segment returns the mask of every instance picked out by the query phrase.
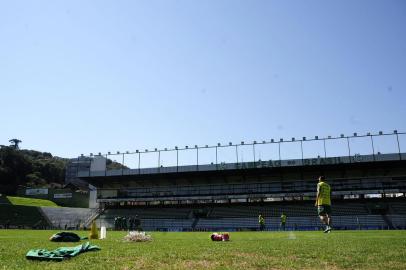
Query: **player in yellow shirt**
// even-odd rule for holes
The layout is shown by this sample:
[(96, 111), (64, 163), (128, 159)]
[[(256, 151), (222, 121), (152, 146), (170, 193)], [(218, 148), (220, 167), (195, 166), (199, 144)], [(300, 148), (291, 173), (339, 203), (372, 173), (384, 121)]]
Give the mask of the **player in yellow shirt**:
[(280, 228), (285, 231), (286, 222), (287, 216), (282, 212), (280, 219), (281, 218)]
[(259, 214), (258, 219), (259, 224), (260, 228), (260, 231), (263, 231), (265, 228), (265, 220), (263, 216), (261, 215), (263, 214)]
[(318, 214), (320, 218), (321, 221), (326, 225), (326, 229), (324, 231), (325, 233), (329, 233), (332, 229), (331, 224), (332, 221), (331, 216), (331, 190), (330, 185), (326, 183), (324, 175), (319, 177), (319, 182), (317, 185), (317, 193), (315, 205), (317, 208)]

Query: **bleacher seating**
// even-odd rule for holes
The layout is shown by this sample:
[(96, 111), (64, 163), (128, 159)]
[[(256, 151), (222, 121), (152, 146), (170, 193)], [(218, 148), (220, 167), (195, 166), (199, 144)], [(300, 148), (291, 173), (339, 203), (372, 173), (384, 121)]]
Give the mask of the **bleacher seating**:
[(41, 211), (47, 218), (53, 227), (62, 229), (77, 228), (87, 221), (90, 214), (91, 216), (92, 209), (86, 208), (79, 208), (57, 207), (40, 207)]
[[(387, 225), (380, 215), (364, 215), (362, 216), (339, 216), (333, 217), (334, 227), (337, 229), (382, 229), (387, 228)], [(257, 218), (220, 218), (218, 219), (200, 219), (196, 229), (208, 229), (213, 228), (218, 230), (231, 229), (245, 229), (254, 230), (259, 228)], [(316, 230), (322, 227), (317, 215), (313, 217), (290, 217), (287, 221), (286, 228), (290, 230)], [(273, 231), (280, 230), (280, 219), (265, 218), (266, 224), (265, 229)]]
[(37, 207), (27, 206), (23, 206), (7, 204), (0, 204), (0, 227), (5, 228), (44, 228), (50, 226), (46, 220), (41, 213)]
[[(200, 219), (196, 227), (197, 230), (208, 230), (212, 229), (217, 230), (257, 230), (259, 227), (258, 222), (258, 218), (249, 217), (251, 218), (228, 218), (206, 219)], [(287, 229), (293, 229), (312, 230), (319, 227), (319, 223), (317, 217), (291, 217), (287, 223)], [(280, 229), (280, 220), (273, 218), (265, 217), (265, 230), (274, 231)]]
[(128, 216), (128, 217), (137, 215), (143, 218), (176, 218), (180, 219), (184, 218), (188, 218), (192, 208), (161, 207), (157, 207), (145, 208), (138, 207), (131, 209), (106, 209), (103, 215), (108, 218), (113, 218), (117, 216)]
[(394, 202), (390, 204), (392, 210), (394, 214), (402, 215), (406, 215), (406, 203), (396, 202)]
[(7, 197), (1, 194), (0, 195), (0, 204), (10, 204), (10, 202), (7, 198)]
[[(283, 211), (287, 216), (315, 216), (316, 210), (313, 203), (307, 202), (296, 203), (291, 204), (287, 203), (276, 203), (252, 206), (253, 205), (243, 205), (233, 206), (233, 205), (213, 207), (213, 211), (211, 212), (210, 217), (250, 217), (258, 216), (259, 213), (261, 213), (265, 216), (279, 217)], [(364, 215), (368, 214), (367, 209), (363, 203), (343, 203), (339, 204), (333, 205), (333, 210), (335, 215)]]
[(393, 226), (397, 229), (406, 229), (406, 215), (388, 215), (388, 217), (392, 222)]
[[(99, 217), (100, 221), (110, 228), (114, 228), (114, 216), (125, 216), (129, 217), (137, 215), (141, 219), (143, 230), (175, 230), (179, 231), (190, 230), (258, 230), (258, 214), (262, 213), (266, 222), (266, 230), (279, 230), (281, 213), (284, 212), (288, 216), (286, 228), (290, 230), (319, 230), (322, 226), (312, 201), (286, 201), (284, 202), (253, 203), (249, 204), (239, 203), (225, 204), (188, 205), (178, 206), (173, 205), (165, 206), (136, 206), (132, 208), (120, 209), (108, 209)], [(406, 227), (406, 215), (401, 214), (406, 210), (406, 202), (398, 201), (386, 201), (383, 205), (391, 205), (392, 213), (388, 214), (372, 214), (368, 206), (376, 201), (350, 201), (336, 201), (333, 205), (333, 224), (336, 229), (377, 229), (400, 228)]]

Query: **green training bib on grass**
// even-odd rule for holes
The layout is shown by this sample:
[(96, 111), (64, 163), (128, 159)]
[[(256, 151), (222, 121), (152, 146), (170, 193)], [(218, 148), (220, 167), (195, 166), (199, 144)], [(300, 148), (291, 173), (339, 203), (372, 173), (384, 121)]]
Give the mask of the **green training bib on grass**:
[(91, 251), (100, 250), (99, 246), (94, 245), (90, 245), (90, 244), (91, 243), (87, 242), (83, 244), (73, 247), (61, 247), (51, 251), (49, 251), (45, 249), (35, 249), (29, 250), (26, 256), (27, 259), (38, 260), (48, 260), (61, 261), (75, 256), (79, 254), (84, 252)]

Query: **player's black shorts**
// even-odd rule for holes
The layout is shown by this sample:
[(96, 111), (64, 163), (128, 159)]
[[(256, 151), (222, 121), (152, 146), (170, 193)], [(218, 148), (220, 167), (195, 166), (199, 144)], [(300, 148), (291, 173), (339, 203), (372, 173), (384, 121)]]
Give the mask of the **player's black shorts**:
[(325, 214), (331, 215), (331, 206), (329, 205), (320, 205), (317, 207), (318, 215), (327, 215)]

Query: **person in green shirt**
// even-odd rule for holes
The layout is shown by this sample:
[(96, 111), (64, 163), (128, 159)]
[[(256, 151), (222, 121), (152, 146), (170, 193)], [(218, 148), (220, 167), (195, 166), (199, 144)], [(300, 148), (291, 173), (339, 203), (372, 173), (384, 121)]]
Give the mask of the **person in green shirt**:
[(263, 231), (265, 228), (265, 220), (263, 216), (261, 215), (263, 214), (259, 214), (258, 219), (259, 224), (260, 228), (260, 231)]
[(280, 228), (285, 231), (286, 222), (287, 218), (287, 216), (282, 212), (280, 219), (281, 218)]
[(317, 194), (316, 198), (315, 205), (317, 208), (318, 214), (322, 223), (326, 225), (326, 227), (324, 231), (324, 233), (329, 233), (332, 229), (331, 225), (332, 221), (331, 216), (331, 189), (329, 184), (327, 184), (324, 176), (320, 176), (319, 181), (317, 185)]

